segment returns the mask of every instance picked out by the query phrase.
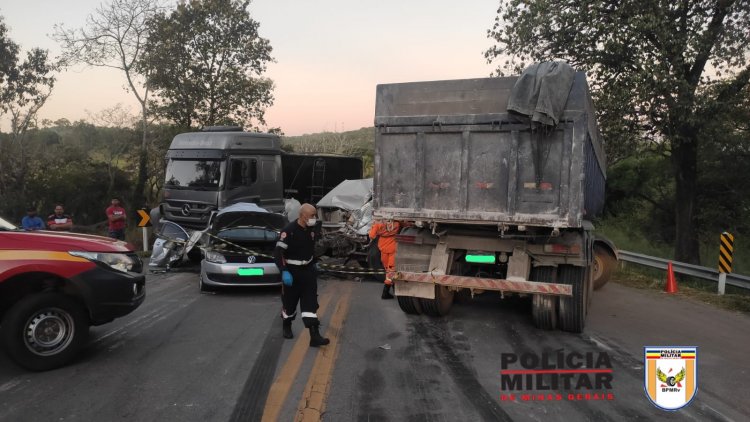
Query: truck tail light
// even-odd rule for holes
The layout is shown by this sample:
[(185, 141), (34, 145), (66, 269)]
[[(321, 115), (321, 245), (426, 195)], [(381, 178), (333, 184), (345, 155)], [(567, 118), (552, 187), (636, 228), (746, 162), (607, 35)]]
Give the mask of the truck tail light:
[(416, 236), (412, 235), (396, 235), (395, 238), (398, 243), (416, 243)]
[(581, 250), (580, 246), (578, 245), (551, 244), (544, 245), (544, 250), (546, 253), (567, 254), (580, 254)]

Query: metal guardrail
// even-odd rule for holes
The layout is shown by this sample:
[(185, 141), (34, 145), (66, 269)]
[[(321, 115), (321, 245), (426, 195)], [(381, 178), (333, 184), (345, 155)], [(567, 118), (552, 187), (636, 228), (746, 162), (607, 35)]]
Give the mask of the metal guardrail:
[[(666, 270), (668, 262), (672, 262), (674, 272), (713, 281), (718, 283), (719, 278), (719, 274), (718, 270), (694, 265), (645, 255), (627, 251), (618, 250), (619, 260), (633, 263), (659, 269)], [(750, 277), (731, 273), (726, 274), (726, 283), (733, 286), (745, 289), (750, 289)]]

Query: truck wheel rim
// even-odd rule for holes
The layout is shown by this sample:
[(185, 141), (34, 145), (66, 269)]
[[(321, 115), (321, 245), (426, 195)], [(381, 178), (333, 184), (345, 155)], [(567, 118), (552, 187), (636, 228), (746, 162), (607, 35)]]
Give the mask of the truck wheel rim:
[(74, 335), (74, 322), (72, 317), (69, 313), (57, 308), (48, 308), (34, 314), (27, 322), (24, 333), (24, 342), (27, 348), (33, 353), (40, 356), (48, 356), (56, 354), (65, 349), (72, 342)]
[(601, 261), (601, 258), (595, 256), (594, 258), (592, 268), (593, 266), (593, 277), (595, 280), (602, 276), (603, 269), (603, 265)]

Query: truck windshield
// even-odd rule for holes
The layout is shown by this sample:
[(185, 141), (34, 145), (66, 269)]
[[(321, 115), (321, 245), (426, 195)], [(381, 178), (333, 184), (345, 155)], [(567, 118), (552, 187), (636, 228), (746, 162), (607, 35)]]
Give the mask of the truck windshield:
[(173, 160), (169, 162), (166, 172), (166, 178), (165, 187), (175, 189), (210, 190), (218, 190), (221, 177), (221, 161), (217, 160)]

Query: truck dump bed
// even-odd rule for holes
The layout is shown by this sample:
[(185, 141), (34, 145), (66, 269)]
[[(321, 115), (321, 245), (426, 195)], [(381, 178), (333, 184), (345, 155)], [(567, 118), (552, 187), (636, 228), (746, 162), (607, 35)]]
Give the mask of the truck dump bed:
[(552, 129), (539, 128), (532, 130), (530, 124), (507, 112), (506, 108), (516, 77), (456, 80), (378, 85), (376, 93), (374, 203), (376, 215), (383, 218), (469, 224), (500, 224), (554, 227), (581, 227), (583, 222), (600, 213), (604, 202), (605, 157), (585, 74), (577, 71), (560, 123)]

